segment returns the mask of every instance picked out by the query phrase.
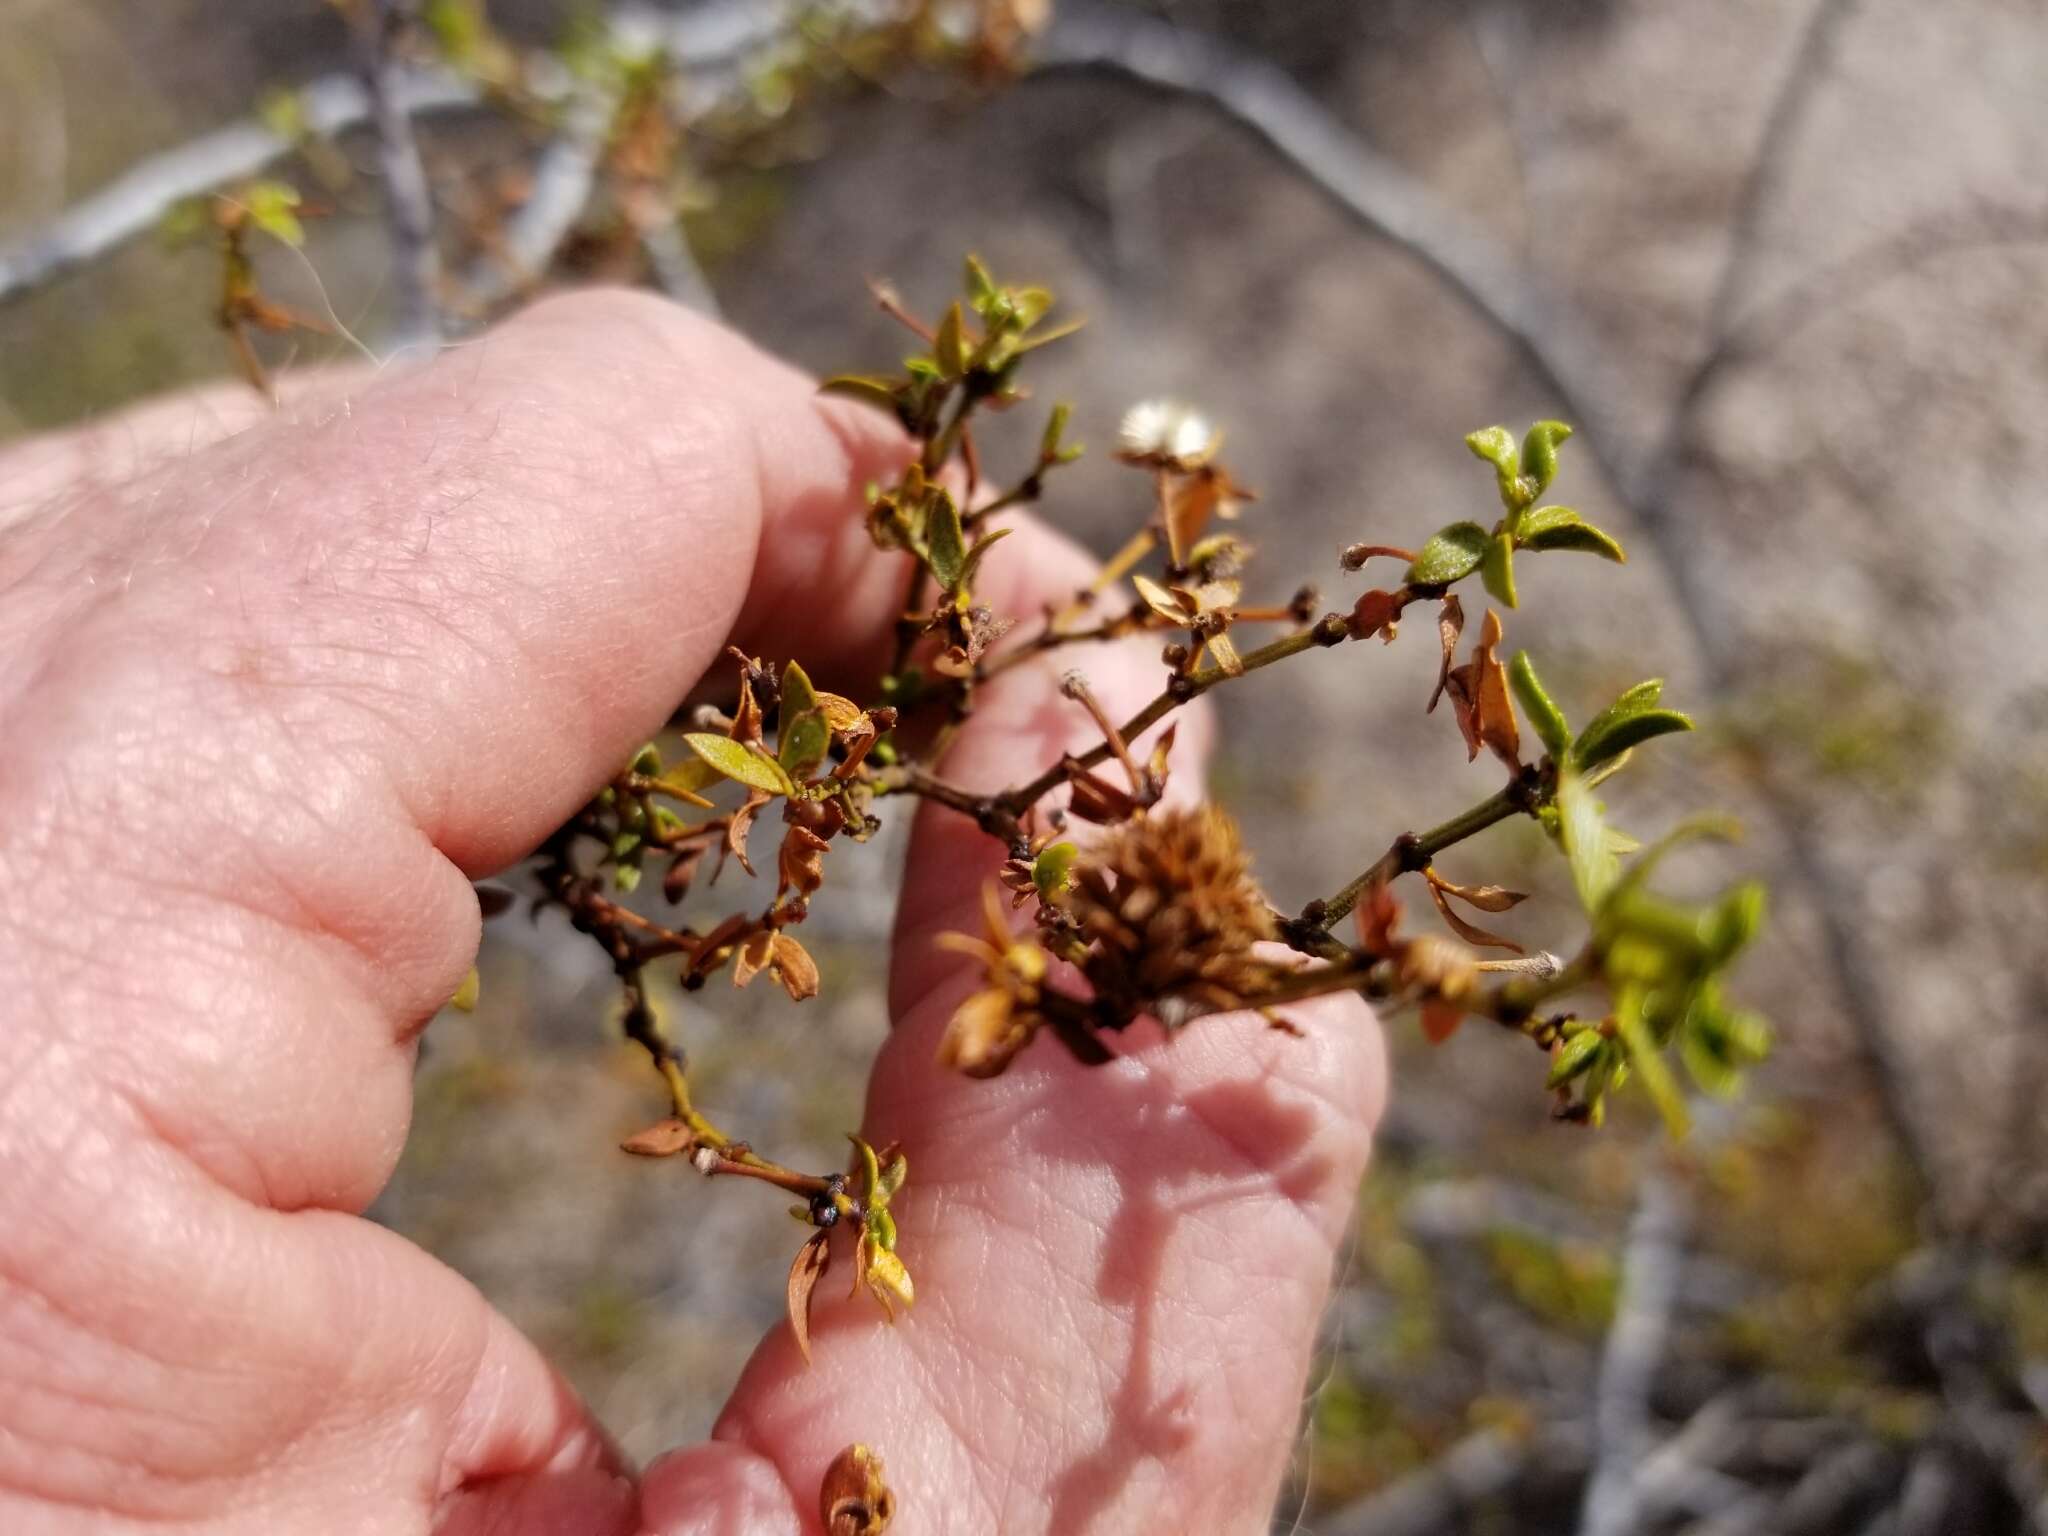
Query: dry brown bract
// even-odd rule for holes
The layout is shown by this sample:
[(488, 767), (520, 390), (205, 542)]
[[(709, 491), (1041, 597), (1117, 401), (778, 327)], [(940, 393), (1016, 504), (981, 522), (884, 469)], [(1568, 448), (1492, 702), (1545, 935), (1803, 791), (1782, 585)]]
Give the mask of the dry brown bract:
[(820, 1511), (827, 1536), (882, 1536), (894, 1516), (893, 1494), (886, 1484), (882, 1459), (865, 1445), (856, 1443), (845, 1448), (833, 1461), (823, 1479), (820, 1495)]
[(1234, 1008), (1255, 1000), (1272, 976), (1271, 968), (1254, 954), (1254, 945), (1275, 935), (1271, 910), (1250, 877), (1250, 861), (1233, 820), (1217, 806), (1154, 811), (1123, 826), (1077, 867), (1068, 911), (1091, 946), (1083, 969), (1099, 995), (1122, 1006), (1150, 1008), (1171, 1025), (1195, 1013)]

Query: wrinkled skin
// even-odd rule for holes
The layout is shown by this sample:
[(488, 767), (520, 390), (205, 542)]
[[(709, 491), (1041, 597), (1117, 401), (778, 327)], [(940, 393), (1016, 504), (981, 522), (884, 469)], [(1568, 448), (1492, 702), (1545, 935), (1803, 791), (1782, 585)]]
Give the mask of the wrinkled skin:
[[(891, 473), (904, 450), (880, 420), (815, 398), (806, 380), (726, 333), (643, 296), (557, 299), (423, 368), (312, 381), (274, 415), (228, 392), (168, 403), (0, 455), (0, 1529), (10, 1532), (813, 1532), (822, 1471), (854, 1439), (883, 1453), (897, 1497), (896, 1533), (1260, 1531), (1292, 1446), (1314, 1327), (1383, 1088), (1379, 1039), (1362, 1007), (1296, 1009), (1303, 1040), (1243, 1019), (1209, 1020), (1171, 1044), (1133, 1031), (1124, 1062), (1085, 1072), (1045, 1042), (990, 1084), (944, 1077), (932, 1062), (939, 1029), (971, 980), (931, 937), (976, 924), (976, 895), (1002, 850), (942, 810), (919, 814), (890, 983), (897, 1025), (870, 1083), (865, 1134), (904, 1142), (916, 1175), (896, 1205), (920, 1304), (898, 1327), (823, 1286), (809, 1371), (782, 1326), (761, 1344), (711, 1439), (634, 1473), (533, 1348), (461, 1276), (361, 1216), (405, 1141), (417, 1034), (473, 961), (480, 923), (469, 881), (509, 866), (581, 803), (734, 639), (770, 657), (877, 657), (902, 569), (865, 545), (854, 487)], [(1050, 665), (1007, 674), (950, 757), (946, 772), (977, 787), (1011, 782), (1087, 734)], [(1028, 615), (1087, 576), (1084, 557), (1036, 526), (995, 554), (985, 581), (997, 609)], [(1121, 712), (1157, 687), (1153, 646), (1086, 656), (1093, 684)], [(676, 1203), (750, 1196), (678, 1179)], [(1191, 713), (1182, 786), (1206, 731)]]

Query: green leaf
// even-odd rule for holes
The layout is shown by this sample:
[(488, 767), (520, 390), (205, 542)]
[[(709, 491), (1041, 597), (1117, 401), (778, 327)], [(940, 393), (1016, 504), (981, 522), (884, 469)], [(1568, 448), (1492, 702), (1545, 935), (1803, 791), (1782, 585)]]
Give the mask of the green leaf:
[(1533, 500), (1535, 492), (1519, 475), (1519, 456), (1515, 438), (1504, 426), (1492, 426), (1467, 435), (1465, 442), (1474, 455), (1494, 466), (1501, 500), (1510, 513), (1517, 512)]
[(1753, 939), (1762, 926), (1767, 904), (1767, 892), (1759, 882), (1744, 882), (1729, 890), (1710, 910), (1700, 926), (1702, 939), (1708, 951), (1710, 962), (1718, 967), (1724, 965)]
[(465, 1013), (474, 1011), (480, 998), (480, 972), (474, 965), (468, 971), (447, 1005)]
[(1518, 473), (1519, 463), (1516, 443), (1512, 434), (1503, 426), (1495, 425), (1473, 432), (1466, 436), (1465, 441), (1471, 452), (1477, 457), (1492, 464), (1502, 476), (1511, 478)]
[(976, 310), (986, 316), (989, 308), (997, 297), (999, 290), (987, 268), (977, 256), (970, 253), (965, 257), (965, 286), (971, 303)]
[(1743, 1071), (1767, 1058), (1771, 1044), (1771, 1031), (1767, 1021), (1750, 1011), (1724, 1008), (1710, 991), (1696, 1001), (1679, 1033), (1679, 1051), (1690, 1075), (1706, 1092), (1724, 1098), (1739, 1088)]
[(1689, 1129), (1689, 1116), (1682, 1093), (1644, 1018), (1642, 994), (1638, 988), (1630, 987), (1617, 999), (1616, 1022), (1631, 1064), (1642, 1076), (1644, 1084), (1674, 1139), (1684, 1137)]
[(1533, 484), (1533, 495), (1541, 495), (1548, 487), (1557, 471), (1557, 447), (1573, 435), (1573, 429), (1564, 423), (1547, 419), (1533, 424), (1523, 438), (1520, 457), (1520, 472), (1523, 478)]
[(951, 495), (939, 488), (930, 499), (926, 532), (928, 556), (933, 575), (948, 594), (957, 593), (968, 569), (964, 534), (958, 510)]
[(686, 734), (682, 741), (699, 757), (726, 777), (755, 789), (786, 796), (793, 793), (796, 786), (779, 762), (760, 751), (721, 735), (700, 732)]
[(1633, 687), (1586, 726), (1570, 750), (1573, 766), (1586, 770), (1661, 735), (1693, 730), (1694, 724), (1690, 717), (1678, 711), (1656, 707), (1662, 684), (1658, 679)]
[(1573, 508), (1549, 506), (1530, 510), (1517, 521), (1514, 538), (1522, 547), (1541, 552), (1562, 550), (1591, 553), (1617, 563), (1626, 563), (1626, 555), (1620, 544), (1604, 531), (1586, 521)]
[(1066, 890), (1070, 883), (1072, 866), (1078, 855), (1078, 848), (1074, 843), (1060, 842), (1048, 846), (1040, 852), (1033, 864), (1032, 878), (1041, 900), (1051, 901)]
[(286, 183), (267, 180), (252, 183), (243, 190), (243, 201), (254, 226), (289, 246), (298, 247), (304, 244), (304, 230), (296, 212), (302, 198), (297, 189)]
[(1476, 522), (1463, 521), (1446, 526), (1429, 539), (1407, 571), (1405, 580), (1413, 586), (1439, 586), (1457, 582), (1477, 568), (1488, 547), (1490, 536), (1487, 530)]
[(778, 686), (779, 707), (784, 717), (789, 718), (819, 708), (819, 696), (807, 673), (794, 659), (784, 666)]
[(949, 378), (959, 378), (966, 370), (968, 357), (962, 309), (957, 300), (948, 309), (940, 325), (934, 345), (933, 356), (944, 375)]
[(819, 387), (819, 394), (851, 399), (873, 407), (895, 417), (899, 416), (899, 403), (894, 382), (884, 377), (846, 374), (828, 378)]
[(1518, 651), (1510, 664), (1509, 675), (1510, 683), (1526, 717), (1554, 761), (1565, 762), (1572, 738), (1566, 718), (1544, 688), (1526, 651)]
[(1041, 440), (1040, 449), (1041, 460), (1049, 463), (1063, 460), (1063, 441), (1073, 408), (1070, 402), (1058, 402), (1053, 408)]
[(1497, 600), (1510, 609), (1517, 608), (1517, 600), (1513, 564), (1514, 543), (1512, 537), (1505, 530), (1491, 538), (1484, 551), (1481, 568), (1482, 581), (1487, 591)]
[(1606, 824), (1604, 808), (1576, 774), (1568, 770), (1559, 773), (1556, 799), (1559, 815), (1559, 835), (1569, 862), (1576, 891), (1586, 912), (1597, 912), (1619, 876), (1619, 860)]
[(1589, 1069), (1605, 1044), (1604, 1038), (1597, 1029), (1589, 1028), (1565, 1040), (1552, 1062), (1546, 1084), (1551, 1089), (1561, 1087)]
[(822, 708), (814, 708), (790, 717), (785, 707), (783, 720), (779, 731), (778, 762), (798, 784), (807, 780), (829, 751), (831, 736), (830, 725)]

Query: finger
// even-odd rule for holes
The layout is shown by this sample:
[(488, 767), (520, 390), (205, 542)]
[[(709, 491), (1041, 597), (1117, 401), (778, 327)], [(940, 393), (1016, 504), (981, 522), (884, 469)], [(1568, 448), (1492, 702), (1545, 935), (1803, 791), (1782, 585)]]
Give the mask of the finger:
[[(890, 1465), (902, 1532), (1263, 1530), (1291, 1442), (1314, 1331), (1384, 1088), (1381, 1040), (1367, 1010), (1354, 999), (1288, 1010), (1307, 1038), (1289, 1038), (1246, 1016), (1204, 1018), (1170, 1041), (1132, 1030), (1124, 1060), (1086, 1069), (1042, 1038), (999, 1079), (981, 1084), (942, 1074), (933, 1061), (939, 1032), (971, 979), (930, 956), (927, 935), (950, 914), (959, 927), (975, 922), (969, 900), (1002, 852), (948, 813), (927, 807), (916, 829), (899, 936), (898, 1021), (871, 1082), (866, 1134), (905, 1142), (912, 1177), (894, 1205), (920, 1302), (896, 1329), (885, 1327), (866, 1298), (849, 1304), (828, 1276), (813, 1321), (815, 1364), (805, 1369), (784, 1329), (758, 1351), (716, 1432), (717, 1450), (697, 1449), (649, 1471), (642, 1520), (654, 1532), (731, 1529), (706, 1484), (706, 1457), (757, 1500), (772, 1475), (803, 1508), (834, 1453), (856, 1439), (874, 1446)], [(1085, 716), (1058, 696), (1055, 668), (1019, 668), (964, 734), (946, 772), (980, 789), (1012, 782), (1090, 740)], [(1090, 681), (1119, 717), (1140, 705), (1157, 685), (1158, 662), (1142, 646), (1099, 651), (1085, 665)]]

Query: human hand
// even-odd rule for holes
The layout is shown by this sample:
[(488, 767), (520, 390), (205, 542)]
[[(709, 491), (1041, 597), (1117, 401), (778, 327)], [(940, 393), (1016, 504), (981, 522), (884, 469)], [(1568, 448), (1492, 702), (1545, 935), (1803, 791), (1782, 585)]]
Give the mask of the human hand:
[[(903, 1143), (915, 1175), (896, 1203), (921, 1303), (898, 1327), (821, 1291), (809, 1370), (783, 1327), (759, 1348), (709, 1442), (663, 1457), (637, 1482), (538, 1353), (460, 1276), (360, 1214), (388, 1177), (406, 1135), (416, 1036), (472, 963), (480, 924), (470, 881), (511, 865), (586, 800), (731, 641), (772, 658), (879, 654), (902, 577), (866, 543), (857, 487), (892, 472), (904, 449), (876, 416), (815, 398), (807, 381), (727, 334), (647, 297), (596, 294), (550, 302), (417, 372), (314, 382), (285, 412), (260, 418), (230, 397), (172, 403), (0, 456), (0, 1391), (0, 1530), (815, 1533), (819, 1478), (843, 1445), (874, 1444), (897, 1492), (896, 1532), (1262, 1531), (1291, 1445), (1311, 1341), (1384, 1083), (1377, 1030), (1356, 1000), (1296, 1009), (1305, 1039), (1241, 1018), (1206, 1019), (1173, 1043), (1134, 1029), (1117, 1064), (1087, 1070), (1045, 1042), (989, 1083), (942, 1073), (933, 1050), (969, 978), (932, 937), (969, 926), (1002, 850), (959, 817), (925, 808), (916, 827), (891, 968), (892, 1033), (870, 1081), (866, 1134)], [(948, 758), (948, 777), (992, 789), (1086, 741), (1086, 717), (1059, 696), (1053, 667), (1019, 666), (999, 679)], [(1000, 609), (1028, 613), (1087, 579), (1081, 554), (1028, 524), (990, 559), (985, 582)], [(1151, 696), (1158, 663), (1142, 643), (1089, 655), (1089, 680), (1114, 709)], [(1201, 730), (1182, 730), (1185, 783)]]

